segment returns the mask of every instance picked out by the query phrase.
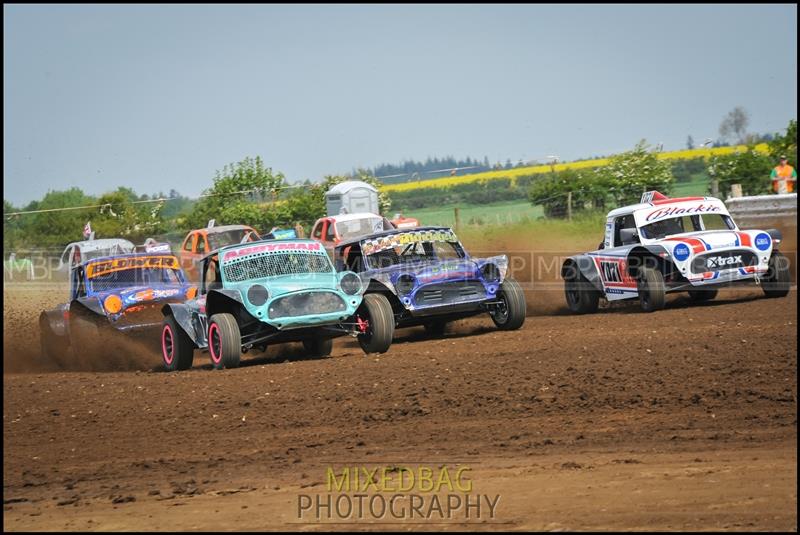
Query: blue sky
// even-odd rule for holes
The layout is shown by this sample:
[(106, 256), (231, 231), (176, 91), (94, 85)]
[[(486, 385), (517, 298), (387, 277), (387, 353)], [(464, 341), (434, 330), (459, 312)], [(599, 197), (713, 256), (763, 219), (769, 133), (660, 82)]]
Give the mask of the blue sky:
[(99, 5), (49, 6), (4, 5), (4, 197), (19, 206), (52, 190), (77, 186), (94, 195), (126, 184), (142, 194), (174, 189), (193, 197), (210, 185), (215, 171), (228, 163), (258, 155), (292, 182), (379, 164), (448, 155), (506, 161), (557, 155), (566, 160), (626, 150), (643, 138), (668, 150), (684, 148), (688, 134), (698, 141), (715, 136), (724, 114), (740, 104), (751, 114), (751, 132), (776, 132), (797, 116), (797, 9), (795, 5), (617, 6), (466, 5), (136, 6)]

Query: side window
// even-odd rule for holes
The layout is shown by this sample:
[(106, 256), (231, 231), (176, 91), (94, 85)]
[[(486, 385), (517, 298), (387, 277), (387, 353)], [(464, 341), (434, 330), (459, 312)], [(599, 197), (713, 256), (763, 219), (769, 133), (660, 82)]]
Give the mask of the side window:
[(217, 289), (222, 287), (221, 273), (219, 271), (216, 259), (212, 257), (206, 264), (207, 267), (205, 272), (204, 283), (205, 291), (207, 292), (212, 289)]
[(199, 253), (205, 253), (206, 249), (206, 237), (202, 235), (197, 235), (197, 241), (196, 252)]
[(612, 245), (613, 247), (617, 247), (622, 245), (622, 239), (621, 241), (620, 231), (623, 229), (634, 228), (636, 227), (635, 220), (633, 214), (629, 214), (616, 218), (614, 226), (614, 241)]
[(325, 241), (334, 241), (335, 237), (334, 231), (335, 227), (335, 223), (332, 221), (328, 221), (326, 224)]
[(76, 297), (86, 297), (86, 288), (85, 281), (84, 272), (82, 268), (75, 270), (75, 274), (77, 285)]
[(191, 252), (193, 249), (192, 245), (195, 237), (195, 234), (190, 234), (186, 239), (183, 248), (184, 251)]
[(72, 251), (73, 246), (68, 246), (70, 247), (67, 247), (62, 255), (61, 259), (61, 263), (64, 264), (68, 264), (71, 257)]
[(315, 226), (313, 231), (312, 232), (312, 238), (320, 240), (322, 236), (322, 227), (324, 223), (324, 221), (319, 221)]

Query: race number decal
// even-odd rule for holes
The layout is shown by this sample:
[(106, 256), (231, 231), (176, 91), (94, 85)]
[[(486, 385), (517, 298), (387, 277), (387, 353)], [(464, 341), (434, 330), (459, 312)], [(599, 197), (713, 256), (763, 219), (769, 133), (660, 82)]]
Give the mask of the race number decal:
[(611, 257), (597, 256), (593, 258), (603, 287), (608, 299), (612, 299), (626, 297), (630, 297), (630, 294), (637, 292), (637, 281), (628, 274), (627, 260), (623, 257)]

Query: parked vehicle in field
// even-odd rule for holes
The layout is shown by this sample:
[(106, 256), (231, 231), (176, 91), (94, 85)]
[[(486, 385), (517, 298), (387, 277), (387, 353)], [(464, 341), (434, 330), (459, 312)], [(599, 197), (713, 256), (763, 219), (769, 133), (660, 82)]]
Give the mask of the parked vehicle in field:
[(230, 225), (216, 226), (212, 219), (206, 228), (189, 231), (182, 243), (180, 251), (181, 265), (189, 278), (194, 281), (198, 281), (199, 273), (197, 263), (209, 253), (226, 246), (240, 243), (244, 241), (259, 241), (259, 235), (255, 229), (246, 225)]
[(323, 217), (317, 220), (312, 228), (311, 238), (322, 242), (327, 250), (332, 253), (335, 246), (341, 242), (382, 231), (393, 229), (394, 225), (386, 218), (373, 213), (363, 212), (364, 213), (343, 214)]
[(446, 227), (423, 227), (409, 230), (394, 229), (342, 242), (336, 246), (334, 257), (337, 269), (353, 271), (359, 275), (368, 295), (383, 296), (392, 306), (397, 327), (423, 325), (432, 334), (442, 334), (448, 322), (481, 313), (488, 313), (498, 328), (504, 330), (518, 329), (524, 324), (526, 308), (524, 292), (515, 280), (507, 276), (508, 258), (504, 255), (481, 259), (470, 257), (452, 230)]
[(135, 247), (133, 243), (125, 239), (91, 239), (71, 243), (67, 245), (59, 258), (59, 263), (55, 270), (55, 278), (59, 280), (68, 280), (72, 269), (85, 261), (97, 258), (133, 252)]
[(161, 307), (168, 302), (182, 302), (195, 296), (196, 288), (187, 282), (176, 257), (170, 253), (131, 253), (86, 260), (72, 268), (70, 275), (70, 292), (69, 301), (52, 310), (42, 312), (39, 319), (42, 354), (47, 357), (53, 357), (69, 348), (76, 352), (97, 354), (106, 349), (103, 345), (108, 333), (145, 331), (154, 328), (157, 332), (161, 318)]
[(687, 291), (694, 301), (706, 301), (714, 298), (720, 286), (743, 282), (760, 284), (767, 297), (783, 297), (789, 292), (790, 278), (788, 260), (776, 249), (782, 238), (779, 230), (739, 230), (722, 201), (712, 197), (668, 198), (657, 192), (647, 192), (640, 203), (612, 210), (607, 217), (604, 240), (598, 250), (570, 257), (563, 264), (561, 274), (565, 282), (565, 295), (568, 307), (574, 313), (596, 312), (601, 296), (610, 301), (638, 298), (643, 311), (649, 312), (664, 308), (666, 293)]
[(181, 304), (172, 303), (164, 307), (161, 340), (164, 365), (169, 370), (182, 370), (191, 367), (195, 349), (208, 350), (214, 368), (234, 368), (239, 366), (242, 353), (254, 348), (265, 349), (268, 344), (301, 341), (311, 357), (323, 357), (331, 354), (333, 337), (348, 335), (356, 337), (365, 353), (383, 353), (389, 349), (394, 331), (390, 305), (383, 297), (374, 295), (364, 296), (360, 278), (352, 272), (336, 272), (326, 251), (318, 241), (299, 240), (268, 240), (225, 247), (206, 256), (201, 262), (201, 280), (198, 296)]

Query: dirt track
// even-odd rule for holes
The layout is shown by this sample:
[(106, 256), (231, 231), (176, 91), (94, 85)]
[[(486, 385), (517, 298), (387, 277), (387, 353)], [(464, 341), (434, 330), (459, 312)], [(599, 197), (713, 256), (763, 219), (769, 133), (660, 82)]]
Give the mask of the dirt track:
[[(208, 369), (206, 356), (197, 353), (195, 370), (174, 374), (152, 372), (4, 374), (4, 512), (6, 529), (310, 529), (320, 525), (297, 523), (297, 495), (324, 492), (326, 466), (409, 463), (469, 465), (477, 492), (502, 495), (494, 521), (472, 527), (512, 529), (796, 529), (797, 441), (797, 291), (782, 299), (765, 300), (757, 290), (723, 292), (715, 303), (689, 306), (683, 297), (672, 298), (667, 310), (648, 315), (626, 306), (583, 317), (557, 315), (529, 317), (521, 332), (496, 332), (487, 318), (460, 322), (444, 339), (426, 340), (421, 328), (400, 331), (387, 355), (365, 357), (351, 340), (338, 339), (331, 359), (315, 361), (292, 359), (297, 350), (251, 360), (242, 369), (219, 372)], [(435, 524), (430, 528), (455, 529), (466, 526)], [(426, 527), (394, 524), (393, 529)]]

